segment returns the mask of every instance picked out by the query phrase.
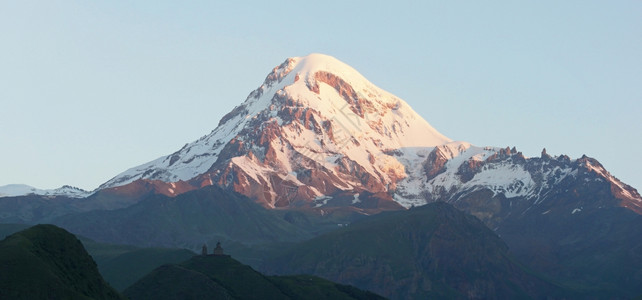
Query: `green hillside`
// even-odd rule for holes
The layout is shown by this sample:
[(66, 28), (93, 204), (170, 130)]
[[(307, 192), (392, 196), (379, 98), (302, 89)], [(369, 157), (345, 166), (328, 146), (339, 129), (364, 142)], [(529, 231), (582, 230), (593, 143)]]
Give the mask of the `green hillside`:
[(85, 250), (80, 241), (74, 236), (63, 229), (50, 225), (37, 225), (11, 235), (0, 242), (0, 299), (124, 299), (118, 292), (109, 286), (103, 279), (98, 271), (96, 264)]
[[(164, 248), (141, 248), (137, 246), (100, 243), (82, 236), (78, 236), (84, 247), (96, 263), (103, 278), (113, 287), (120, 291), (129, 286), (156, 268), (164, 264), (177, 263), (187, 260), (193, 256), (194, 252), (186, 249)], [(0, 224), (0, 239), (29, 227), (29, 225), (21, 224)]]
[(166, 265), (158, 268), (123, 292), (132, 300), (141, 299), (384, 299), (376, 295), (348, 286), (338, 284), (313, 276), (265, 276), (248, 266), (244, 265), (228, 256), (196, 256), (178, 265)]

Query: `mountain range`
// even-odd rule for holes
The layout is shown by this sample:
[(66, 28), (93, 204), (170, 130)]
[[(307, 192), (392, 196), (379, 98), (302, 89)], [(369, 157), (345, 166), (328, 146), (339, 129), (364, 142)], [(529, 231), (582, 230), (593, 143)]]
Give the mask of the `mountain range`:
[[(465, 142), (455, 142), (441, 134), (416, 113), (406, 102), (372, 84), (354, 69), (332, 57), (320, 54), (312, 54), (305, 57), (290, 58), (272, 70), (261, 86), (252, 92), (244, 102), (222, 118), (213, 131), (173, 153), (125, 171), (103, 184), (93, 193), (109, 189), (114, 193), (138, 193), (142, 186), (168, 196), (173, 196), (209, 185), (218, 185), (245, 195), (267, 208), (298, 207), (351, 206), (365, 210), (373, 207), (384, 209), (416, 206), (436, 201), (450, 202), (480, 190), (489, 190), (508, 199), (519, 198), (537, 206), (566, 178), (577, 178), (579, 173), (595, 173), (594, 178), (582, 180), (608, 181), (618, 205), (642, 213), (642, 199), (637, 191), (608, 173), (596, 160), (586, 157), (572, 159), (564, 155), (552, 158), (544, 149), (541, 158), (527, 158), (514, 148), (478, 147)], [(0, 187), (0, 195), (15, 196), (29, 194), (52, 196), (65, 195), (81, 199), (89, 193), (67, 186), (57, 190), (45, 191), (19, 185)], [(361, 197), (364, 193), (379, 200), (376, 205), (363, 203)]]
[[(0, 187), (0, 223), (53, 223), (102, 242), (134, 244), (144, 246), (169, 246), (196, 249), (204, 242), (223, 240), (255, 266), (266, 263), (262, 250), (274, 253), (291, 246), (367, 220), (385, 211), (413, 212), (414, 208), (436, 202), (445, 202), (478, 219), (506, 244), (505, 254), (550, 281), (586, 293), (631, 297), (642, 293), (642, 260), (638, 238), (642, 233), (642, 198), (637, 190), (612, 176), (596, 159), (586, 156), (572, 158), (565, 155), (551, 156), (544, 149), (539, 157), (526, 157), (514, 147), (477, 146), (443, 136), (401, 99), (377, 87), (348, 65), (328, 55), (313, 54), (303, 57), (289, 58), (272, 70), (261, 85), (249, 94), (246, 100), (222, 118), (213, 131), (170, 154), (124, 171), (90, 192), (67, 187), (51, 192), (23, 186)], [(318, 274), (344, 282), (331, 274)]]

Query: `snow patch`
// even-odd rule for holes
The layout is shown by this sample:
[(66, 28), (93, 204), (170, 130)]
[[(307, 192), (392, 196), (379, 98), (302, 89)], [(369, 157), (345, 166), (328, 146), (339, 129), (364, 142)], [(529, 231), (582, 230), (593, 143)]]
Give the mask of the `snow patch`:
[[(332, 197), (323, 195), (321, 196), (319, 196), (315, 197), (313, 201), (315, 205), (314, 207), (320, 207), (326, 205), (331, 198), (332, 200)], [(322, 212), (323, 214), (323, 211)]]
[(352, 204), (354, 204), (361, 203), (361, 199), (360, 201), (359, 196), (360, 194), (358, 193), (356, 194), (354, 194), (353, 197)]

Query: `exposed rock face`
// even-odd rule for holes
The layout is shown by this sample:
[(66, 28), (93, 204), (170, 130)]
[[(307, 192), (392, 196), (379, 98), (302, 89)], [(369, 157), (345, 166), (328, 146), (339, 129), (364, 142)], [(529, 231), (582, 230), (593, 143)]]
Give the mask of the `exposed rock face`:
[(147, 194), (153, 193), (154, 194), (161, 194), (172, 197), (195, 189), (196, 187), (184, 181), (170, 182), (166, 182), (158, 180), (153, 180), (139, 179), (130, 184), (101, 190), (102, 193), (106, 194), (110, 194), (116, 197), (124, 197), (139, 198)]
[[(371, 102), (359, 96), (355, 91), (350, 84), (345, 81), (338, 76), (334, 74), (323, 71), (314, 73), (314, 79), (319, 82), (325, 83), (334, 88), (339, 95), (344, 99), (349, 106), (352, 112), (362, 118), (365, 118), (365, 112), (370, 113), (375, 112), (375, 109)], [(318, 94), (319, 92), (318, 82), (311, 90)]]
[(428, 156), (424, 163), (423, 163), (426, 175), (426, 179), (430, 180), (434, 178), (438, 175), (446, 171), (445, 165), (449, 160), (458, 155), (458, 153), (466, 149), (462, 145), (457, 149), (453, 149), (449, 147), (445, 146), (438, 146), (433, 149)]

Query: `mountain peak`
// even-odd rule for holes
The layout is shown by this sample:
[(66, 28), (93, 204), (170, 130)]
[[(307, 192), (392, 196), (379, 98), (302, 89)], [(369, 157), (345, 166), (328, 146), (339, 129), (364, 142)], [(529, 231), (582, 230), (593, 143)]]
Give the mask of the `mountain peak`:
[(286, 73), (291, 73), (303, 75), (312, 74), (316, 73), (318, 71), (324, 71), (332, 73), (340, 74), (362, 80), (366, 80), (360, 73), (347, 64), (329, 55), (317, 53), (312, 53), (306, 56), (288, 58), (281, 64), (273, 69), (273, 71), (282, 70)]
[[(372, 123), (394, 126), (395, 124), (415, 130), (410, 135), (407, 129), (401, 138), (397, 133), (395, 144), (391, 149), (397, 149), (403, 147), (431, 147), (444, 144), (452, 141), (435, 130), (403, 100), (373, 84), (352, 67), (331, 56), (315, 53), (307, 56), (288, 58), (280, 65), (274, 68), (260, 87), (249, 95), (245, 102), (236, 108), (244, 107), (245, 118), (253, 117), (266, 110), (277, 110), (284, 105), (314, 110), (324, 117), (341, 123), (346, 129), (354, 131), (383, 130)], [(240, 111), (235, 110), (223, 119), (221, 123)]]
[(293, 73), (308, 77), (313, 76), (318, 72), (325, 72), (334, 74), (341, 77), (345, 80), (351, 83), (364, 82), (371, 83), (356, 70), (347, 64), (331, 56), (317, 53), (313, 53), (306, 56), (289, 58), (283, 63), (288, 63)]
[[(278, 78), (280, 82), (284, 82), (283, 86), (294, 85), (300, 80), (310, 90), (318, 94), (320, 93), (319, 84), (324, 83), (333, 86), (340, 84), (352, 89), (352, 91), (347, 90), (342, 92), (353, 92), (357, 94), (363, 93), (365, 95), (386, 96), (379, 99), (395, 105), (400, 101), (397, 97), (379, 88), (368, 80), (356, 70), (349, 65), (331, 56), (318, 53), (314, 53), (301, 57), (292, 57), (287, 59), (280, 65), (274, 68), (272, 73), (267, 77), (266, 82), (270, 79)], [(284, 80), (286, 76), (288, 80)]]
[[(217, 127), (209, 134), (170, 155), (128, 170), (102, 185), (100, 189), (127, 184), (138, 179), (149, 179), (169, 182), (190, 181), (197, 186), (218, 185), (229, 186), (253, 198), (268, 198), (271, 207), (284, 186), (296, 187), (307, 186), (299, 197), (309, 200), (339, 191), (359, 191), (384, 192), (397, 181), (406, 176), (405, 167), (388, 153), (408, 147), (435, 147), (452, 141), (432, 127), (403, 100), (375, 86), (350, 66), (328, 55), (311, 54), (307, 56), (289, 58), (271, 70), (260, 87), (250, 93), (246, 100), (221, 119)], [(311, 174), (319, 168), (326, 182), (316, 182), (319, 178), (304, 179), (299, 173)], [(236, 183), (224, 174), (236, 174), (243, 173), (244, 179), (236, 178)], [(255, 184), (263, 186), (259, 189), (247, 187)], [(244, 191), (242, 185), (255, 192)], [(344, 172), (353, 173), (343, 177)], [(283, 186), (282, 181), (290, 182)]]

